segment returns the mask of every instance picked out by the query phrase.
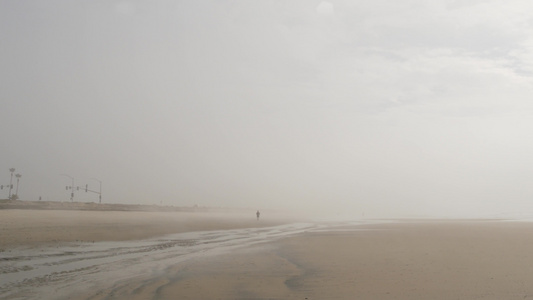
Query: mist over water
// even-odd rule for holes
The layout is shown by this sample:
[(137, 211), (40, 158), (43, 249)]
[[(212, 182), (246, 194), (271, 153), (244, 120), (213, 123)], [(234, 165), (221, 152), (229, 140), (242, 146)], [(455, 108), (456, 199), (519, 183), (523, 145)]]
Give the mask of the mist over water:
[[(54, 0), (50, 1), (0, 1), (0, 118), (2, 146), (0, 165), (0, 185), (11, 182), (9, 167), (22, 175), (17, 191), (21, 200), (70, 201), (70, 185), (83, 187), (75, 192), (74, 202), (99, 202), (98, 194), (82, 191), (85, 186), (95, 191), (102, 185), (103, 203), (144, 204), (165, 206), (234, 207), (269, 210), (331, 218), (414, 217), (482, 217), (522, 215), (532, 211), (533, 149), (531, 130), (533, 126), (532, 27), (529, 14), (533, 4), (522, 1), (401, 1), (392, 3), (351, 1), (177, 1), (170, 0), (89, 2)], [(8, 198), (8, 190), (0, 189), (0, 199)]]

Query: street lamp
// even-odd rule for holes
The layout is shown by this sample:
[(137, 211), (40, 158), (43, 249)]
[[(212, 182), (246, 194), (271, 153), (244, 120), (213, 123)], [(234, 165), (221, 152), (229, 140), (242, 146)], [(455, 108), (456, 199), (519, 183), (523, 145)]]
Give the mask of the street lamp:
[(72, 181), (70, 188), (71, 190), (71, 195), (70, 199), (72, 203), (73, 202), (74, 196), (74, 178), (72, 176), (65, 174), (60, 174), (61, 176), (65, 176), (70, 178)]
[(15, 176), (17, 179), (16, 192), (15, 196), (16, 194), (17, 198), (19, 198), (18, 195), (19, 179), (20, 181), (21, 175), (22, 174), (16, 174)]
[(15, 173), (15, 168), (10, 168), (9, 170), (11, 173), (10, 184), (9, 195), (9, 199), (11, 199), (12, 185), (12, 180), (14, 171)]
[(95, 180), (99, 182), (99, 203), (101, 203), (102, 197), (102, 181), (96, 178), (92, 178), (90, 179)]

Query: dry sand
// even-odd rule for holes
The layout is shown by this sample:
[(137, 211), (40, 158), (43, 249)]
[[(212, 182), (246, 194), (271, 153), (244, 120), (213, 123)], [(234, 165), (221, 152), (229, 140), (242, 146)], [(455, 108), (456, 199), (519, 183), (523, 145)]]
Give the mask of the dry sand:
[(369, 226), (373, 230), (348, 233), (333, 233), (315, 234), (287, 240), (283, 244), (281, 253), (302, 270), (300, 275), (289, 279), (288, 286), (309, 299), (533, 299), (533, 224), (493, 222), (468, 222), (466, 223), (428, 223)]
[(249, 214), (237, 213), (150, 212), (132, 211), (103, 211), (49, 210), (6, 209), (0, 211), (0, 250), (23, 246), (39, 246), (45, 244), (54, 244), (77, 241), (91, 242), (96, 241), (118, 241), (143, 239), (168, 234), (195, 231), (218, 230), (240, 228), (271, 226), (283, 223), (288, 221), (281, 218), (257, 221), (255, 217), (255, 212), (251, 210)]
[(426, 222), (365, 226), (365, 231), (337, 231), (310, 233), (285, 239), (275, 243), (229, 255), (207, 257), (170, 267), (165, 273), (158, 276), (114, 287), (96, 294), (77, 295), (82, 299), (322, 299), (523, 299), (533, 299), (533, 225), (525, 223), (485, 222)]
[[(490, 221), (444, 222), (402, 222), (331, 229), (326, 231), (309, 232), (224, 255), (199, 257), (170, 266), (163, 272), (117, 284), (88, 292), (77, 292), (68, 299), (331, 299), (533, 299), (533, 223)], [(142, 238), (174, 232), (236, 228), (259, 225), (253, 217), (236, 222), (234, 218), (210, 217), (183, 213), (105, 212), (13, 211), (0, 211), (0, 239), (2, 247), (26, 245), (36, 246), (53, 241), (86, 240), (118, 240)]]

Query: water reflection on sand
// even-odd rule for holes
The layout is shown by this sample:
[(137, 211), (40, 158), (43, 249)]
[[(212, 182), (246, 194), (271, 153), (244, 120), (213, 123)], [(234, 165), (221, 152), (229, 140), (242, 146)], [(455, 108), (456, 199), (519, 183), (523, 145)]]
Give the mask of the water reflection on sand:
[(322, 230), (333, 225), (305, 223), (296, 223), (281, 226), (215, 231), (181, 233), (153, 239), (138, 241), (82, 243), (74, 243), (55, 248), (49, 247), (45, 248), (17, 249), (0, 253), (0, 299), (56, 299), (77, 290), (88, 289), (92, 287), (108, 287), (118, 282), (158, 273), (168, 267), (193, 258), (227, 252), (233, 249), (270, 241), (304, 232)]

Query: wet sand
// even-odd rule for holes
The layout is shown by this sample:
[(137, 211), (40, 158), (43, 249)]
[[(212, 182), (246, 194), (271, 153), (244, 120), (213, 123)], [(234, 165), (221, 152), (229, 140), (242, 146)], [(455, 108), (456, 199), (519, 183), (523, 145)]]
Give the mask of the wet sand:
[[(169, 233), (209, 230), (242, 229), (195, 235), (193, 239), (180, 237), (158, 240), (149, 245), (113, 248), (104, 253), (97, 245), (94, 256), (86, 244), (79, 243), (79, 263), (91, 263), (100, 259), (113, 260), (113, 264), (102, 264), (39, 277), (34, 280), (13, 285), (19, 289), (23, 298), (12, 297), (7, 299), (29, 299), (33, 289), (51, 287), (48, 293), (37, 295), (41, 299), (332, 299), (533, 299), (533, 223), (496, 221), (396, 221), (391, 223), (358, 225), (306, 225), (302, 227), (254, 227), (280, 224), (280, 221), (258, 223), (252, 215), (236, 221), (234, 217), (180, 213), (116, 212), (13, 211), (0, 211), (0, 238), (5, 256), (15, 257), (19, 247), (34, 249), (36, 259), (44, 259), (38, 248), (77, 240), (132, 240), (158, 236)], [(5, 265), (4, 276), (19, 276), (22, 272), (43, 271), (48, 263), (32, 268), (33, 258), (21, 263), (22, 256)], [(59, 267), (68, 265), (78, 254), (67, 252), (52, 258)], [(85, 280), (92, 278), (104, 278), (102, 271), (115, 280), (109, 281)], [(13, 289), (6, 285), (4, 291)]]
[(239, 250), (229, 254), (203, 257), (171, 266), (159, 275), (122, 283), (96, 293), (78, 294), (79, 299), (348, 299), (533, 299), (533, 223), (479, 222), (417, 222), (371, 225), (312, 231), (263, 245)]

